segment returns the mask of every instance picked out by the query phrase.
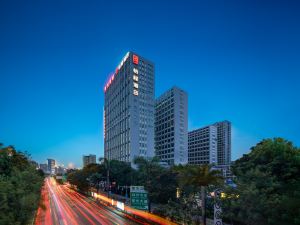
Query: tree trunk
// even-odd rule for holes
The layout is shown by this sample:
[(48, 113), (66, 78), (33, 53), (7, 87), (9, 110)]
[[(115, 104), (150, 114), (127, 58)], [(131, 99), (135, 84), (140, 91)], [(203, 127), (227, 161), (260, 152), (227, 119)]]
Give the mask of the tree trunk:
[(205, 186), (201, 186), (201, 204), (202, 218), (201, 216), (202, 220), (202, 225), (206, 225), (206, 203), (205, 201), (206, 197), (206, 193)]

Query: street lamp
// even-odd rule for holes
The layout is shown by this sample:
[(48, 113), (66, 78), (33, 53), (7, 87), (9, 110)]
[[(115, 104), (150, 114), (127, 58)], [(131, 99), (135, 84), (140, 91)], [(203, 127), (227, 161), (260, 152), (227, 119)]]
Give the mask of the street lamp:
[(178, 188), (176, 188), (176, 198), (179, 199), (180, 197), (180, 189)]

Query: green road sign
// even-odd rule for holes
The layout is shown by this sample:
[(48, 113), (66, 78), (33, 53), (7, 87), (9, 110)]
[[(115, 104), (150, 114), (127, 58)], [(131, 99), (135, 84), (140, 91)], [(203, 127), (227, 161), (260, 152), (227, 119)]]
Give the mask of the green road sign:
[(144, 210), (148, 210), (148, 195), (147, 190), (146, 192), (142, 186), (131, 186), (130, 189), (130, 198), (131, 206), (136, 209)]

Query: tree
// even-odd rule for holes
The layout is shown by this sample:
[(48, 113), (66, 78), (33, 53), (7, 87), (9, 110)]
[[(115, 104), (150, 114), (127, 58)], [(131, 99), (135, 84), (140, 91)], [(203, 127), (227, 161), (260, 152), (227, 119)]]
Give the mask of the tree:
[(250, 225), (277, 225), (286, 224), (293, 225), (300, 224), (300, 150), (292, 145), (292, 143), (281, 138), (276, 138), (272, 139), (267, 139), (262, 141), (252, 148), (250, 153), (245, 155), (234, 163), (233, 167), (233, 171), (236, 176), (237, 189), (228, 188), (227, 193), (231, 196), (237, 196), (233, 198), (228, 198), (224, 200), (224, 217), (236, 223)]
[(158, 177), (163, 173), (164, 169), (163, 167), (159, 165), (159, 160), (157, 157), (149, 158), (140, 157), (136, 157), (134, 160), (135, 165), (136, 165), (138, 170), (137, 173), (137, 179), (135, 180), (135, 184), (144, 186), (146, 188), (144, 189), (148, 191), (149, 202), (148, 200), (149, 207), (148, 208), (150, 212), (151, 210), (151, 202), (155, 201), (157, 198), (157, 193)]
[(109, 198), (110, 186), (110, 160), (106, 159), (108, 158), (100, 157), (99, 160), (100, 164), (101, 162), (103, 166), (104, 165), (105, 170), (106, 168), (106, 180), (107, 178), (106, 183), (107, 195)]
[(30, 161), (28, 154), (20, 152), (17, 152), (13, 146), (4, 147), (4, 145), (0, 145), (0, 224), (17, 225), (28, 224), (29, 220), (33, 218), (33, 212), (37, 209), (40, 198), (40, 191), (43, 184), (44, 176), (38, 171), (34, 167)]
[(90, 186), (90, 177), (94, 174), (103, 171), (103, 167), (101, 165), (95, 164), (89, 164), (81, 170), (77, 170), (71, 171), (67, 174), (67, 179), (70, 184), (74, 185), (82, 192), (86, 192), (89, 190)]
[(110, 163), (110, 176), (111, 182), (115, 182), (119, 185), (124, 186), (129, 186), (131, 183), (132, 182), (133, 170), (130, 164), (131, 163), (114, 160), (111, 160)]
[(89, 178), (90, 184), (96, 188), (98, 193), (99, 189), (99, 182), (103, 180), (104, 178), (101, 173), (97, 173), (99, 172), (91, 174)]
[(163, 168), (160, 173), (157, 174), (152, 180), (152, 184), (153, 184), (150, 189), (151, 197), (153, 202), (156, 203), (162, 204), (166, 204), (170, 201), (174, 201), (176, 198), (176, 189), (178, 185), (176, 178), (176, 174), (173, 170), (169, 169), (165, 169)]
[(216, 170), (212, 170), (210, 166), (208, 165), (200, 165), (202, 166), (194, 165), (188, 165), (184, 166), (180, 166), (176, 168), (179, 173), (179, 184), (180, 182), (182, 188), (187, 185), (187, 186), (191, 186), (195, 189), (197, 190), (201, 189), (201, 198), (202, 220), (202, 224), (205, 225), (206, 223), (206, 206), (205, 202), (206, 198), (206, 189), (209, 185), (213, 185), (220, 184), (223, 179), (220, 173), (220, 171)]

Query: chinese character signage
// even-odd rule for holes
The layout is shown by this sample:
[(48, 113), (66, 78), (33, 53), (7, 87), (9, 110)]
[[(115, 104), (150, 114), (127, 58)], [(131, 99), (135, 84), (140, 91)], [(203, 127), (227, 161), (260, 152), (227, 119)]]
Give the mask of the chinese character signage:
[(131, 206), (136, 209), (144, 210), (148, 210), (148, 193), (145, 191), (143, 186), (131, 186), (130, 189), (130, 198)]
[(139, 62), (139, 57), (137, 55), (133, 55), (133, 63), (137, 65)]
[(139, 92), (138, 94), (138, 86), (139, 88), (138, 82), (139, 78), (138, 80), (138, 75), (139, 73), (137, 68), (133, 68), (133, 85), (134, 89), (133, 90), (133, 94), (136, 96), (138, 96)]

